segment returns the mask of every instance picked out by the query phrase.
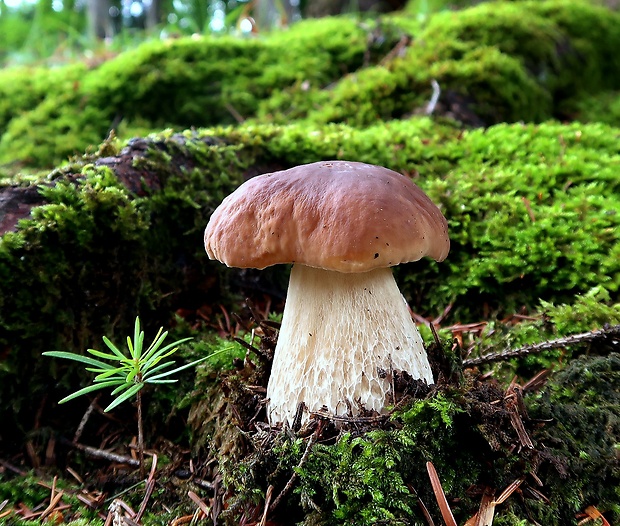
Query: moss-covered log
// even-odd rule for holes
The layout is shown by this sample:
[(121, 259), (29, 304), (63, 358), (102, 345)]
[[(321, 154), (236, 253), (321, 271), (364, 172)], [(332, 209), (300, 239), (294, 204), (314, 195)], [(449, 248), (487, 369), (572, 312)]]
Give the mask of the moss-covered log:
[(344, 158), (384, 165), (412, 176), (442, 208), (450, 223), (453, 251), (442, 266), (426, 261), (399, 267), (397, 277), (415, 312), (434, 317), (452, 304), (451, 319), (466, 322), (537, 308), (540, 300), (563, 302), (598, 285), (608, 290), (610, 301), (617, 301), (620, 275), (618, 199), (616, 169), (619, 163), (617, 130), (601, 125), (504, 125), (464, 133), (424, 118), (392, 123), (361, 130), (342, 125), (315, 129), (305, 125), (244, 127), (160, 135), (132, 141), (119, 152), (108, 142), (98, 156), (56, 172), (39, 185), (44, 205), (35, 206), (13, 231), (4, 233), (0, 245), (0, 342), (4, 357), (0, 374), (0, 401), (14, 406), (20, 425), (6, 428), (28, 430), (31, 407), (26, 403), (47, 393), (56, 400), (59, 377), (49, 376), (49, 363), (41, 361), (40, 352), (54, 349), (81, 350), (99, 343), (101, 335), (122, 337), (138, 312), (147, 324), (166, 323), (177, 308), (197, 309), (204, 304), (218, 304), (228, 289), (251, 294), (257, 276), (269, 276), (285, 290), (284, 269), (257, 274), (234, 273), (208, 261), (202, 247), (202, 232), (211, 211), (227, 193), (249, 176), (319, 159)]

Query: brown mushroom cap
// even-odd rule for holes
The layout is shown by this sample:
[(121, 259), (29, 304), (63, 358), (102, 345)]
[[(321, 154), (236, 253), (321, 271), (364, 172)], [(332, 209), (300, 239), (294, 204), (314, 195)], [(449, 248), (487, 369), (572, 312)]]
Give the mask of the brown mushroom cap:
[(384, 167), (350, 161), (327, 161), (298, 166), (291, 169), (258, 176), (244, 183), (225, 199), (213, 214), (205, 231), (205, 247), (209, 257), (232, 267), (261, 269), (275, 264), (294, 263), (341, 272), (365, 272), (376, 268), (392, 266), (429, 256), (438, 261), (444, 260), (450, 250), (446, 219), (428, 196), (408, 178)]

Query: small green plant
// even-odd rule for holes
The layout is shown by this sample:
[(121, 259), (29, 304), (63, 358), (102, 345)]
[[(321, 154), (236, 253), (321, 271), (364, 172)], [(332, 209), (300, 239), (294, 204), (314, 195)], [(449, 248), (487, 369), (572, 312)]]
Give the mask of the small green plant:
[(175, 362), (171, 360), (165, 360), (178, 350), (178, 346), (192, 338), (181, 339), (161, 347), (168, 334), (161, 327), (148, 349), (144, 349), (144, 333), (140, 328), (140, 321), (138, 316), (135, 322), (133, 342), (128, 335), (127, 340), (128, 353), (124, 353), (104, 335), (103, 340), (112, 353), (91, 349), (86, 352), (100, 359), (69, 352), (59, 351), (43, 352), (45, 356), (68, 359), (87, 364), (86, 370), (97, 374), (94, 383), (75, 392), (62, 399), (59, 403), (64, 403), (77, 397), (104, 388), (114, 388), (111, 394), (115, 398), (104, 410), (109, 411), (128, 399), (136, 396), (138, 427), (138, 451), (141, 477), (144, 475), (144, 449), (141, 390), (147, 384), (173, 383), (178, 380), (169, 378), (173, 374), (194, 366), (211, 356), (207, 356), (171, 370)]

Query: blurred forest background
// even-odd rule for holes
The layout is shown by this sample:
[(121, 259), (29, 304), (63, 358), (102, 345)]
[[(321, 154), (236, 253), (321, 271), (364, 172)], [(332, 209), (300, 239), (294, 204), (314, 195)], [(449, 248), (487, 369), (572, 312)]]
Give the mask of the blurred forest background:
[(250, 36), (254, 34), (289, 25), (299, 19), (320, 17), (346, 13), (374, 12), (379, 13), (399, 10), (409, 3), (409, 9), (417, 13), (421, 20), (435, 12), (480, 3), (474, 0), (320, 0), (10, 0), (0, 0), (0, 66), (44, 62), (50, 65), (66, 62), (84, 56), (93, 56), (104, 50), (121, 51), (147, 38), (172, 38), (195, 34), (233, 34)]

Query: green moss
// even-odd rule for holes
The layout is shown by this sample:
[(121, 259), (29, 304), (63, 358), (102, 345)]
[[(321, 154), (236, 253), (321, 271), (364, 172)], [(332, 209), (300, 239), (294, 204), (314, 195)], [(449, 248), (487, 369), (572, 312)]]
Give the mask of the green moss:
[[(0, 163), (9, 165), (18, 159), (18, 164), (37, 167), (61, 163), (69, 157), (83, 154), (87, 147), (101, 143), (106, 137), (107, 130), (109, 125), (103, 112), (96, 107), (90, 105), (76, 92), (46, 98), (32, 110), (12, 119), (0, 139)], [(15, 151), (19, 151), (19, 156), (15, 157)], [(44, 134), (40, 133), (42, 129), (46, 130)]]
[[(315, 123), (343, 122), (360, 127), (425, 112), (433, 93), (432, 82), (436, 80), (442, 92), (434, 114), (457, 123), (479, 126), (506, 121), (541, 121), (553, 116), (566, 117), (582, 95), (619, 88), (620, 75), (610, 74), (618, 60), (615, 50), (620, 46), (619, 15), (583, 2), (570, 3), (547, 0), (540, 2), (492, 2), (455, 12), (444, 12), (434, 15), (423, 29), (415, 18), (388, 16), (372, 22), (343, 17), (304, 21), (260, 40), (217, 37), (148, 42), (92, 69), (64, 68), (52, 74), (35, 73), (42, 87), (25, 96), (23, 87), (33, 73), (16, 69), (6, 74), (10, 85), (0, 109), (0, 162), (19, 161), (41, 166), (80, 151), (104, 137), (110, 128), (138, 122), (143, 129), (182, 128), (236, 123), (249, 118), (262, 122), (290, 123), (291, 119), (305, 119)], [(47, 97), (44, 88), (55, 82)]]
[(574, 101), (571, 107), (566, 108), (566, 113), (570, 114), (574, 119), (583, 122), (600, 122), (615, 126), (620, 125), (620, 93), (617, 91), (604, 91), (596, 94), (585, 95), (578, 100)]
[[(465, 322), (504, 316), (526, 309), (537, 311), (542, 300), (556, 304), (570, 303), (576, 295), (602, 285), (609, 293), (609, 303), (617, 303), (620, 284), (619, 222), (617, 194), (619, 155), (615, 129), (602, 125), (498, 125), (488, 129), (464, 132), (424, 117), (358, 129), (343, 125), (246, 126), (173, 135), (169, 132), (130, 142), (120, 159), (122, 177), (133, 190), (127, 190), (106, 168), (74, 165), (54, 174), (56, 186), (42, 190), (48, 204), (33, 210), (33, 219), (21, 223), (18, 232), (5, 234), (0, 244), (0, 342), (8, 358), (2, 361), (0, 399), (26, 418), (28, 397), (67, 390), (77, 382), (64, 377), (65, 369), (48, 376), (48, 362), (41, 363), (39, 353), (45, 350), (81, 350), (100, 343), (101, 335), (122, 336), (130, 329), (125, 325), (139, 313), (147, 324), (168, 325), (169, 313), (179, 306), (190, 310), (206, 303), (217, 304), (239, 290), (238, 273), (215, 262), (208, 262), (202, 247), (202, 233), (212, 209), (250, 173), (324, 159), (342, 158), (381, 164), (411, 175), (442, 209), (449, 221), (452, 245), (448, 259), (441, 264), (425, 260), (398, 267), (396, 278), (416, 313), (436, 317), (451, 303), (450, 320)], [(284, 293), (286, 275), (279, 266), (272, 272)], [(111, 142), (98, 154), (109, 158), (115, 147)], [(254, 280), (267, 279), (268, 271), (254, 274)], [(24, 420), (13, 430), (28, 428)]]
[[(358, 431), (341, 431), (335, 440), (326, 439), (315, 445), (284, 431), (268, 440), (264, 434), (256, 437), (261, 445), (242, 462), (225, 462), (225, 482), (232, 491), (225, 517), (231, 523), (243, 513), (250, 517), (262, 508), (260, 502), (271, 484), (276, 496), (295, 472), (297, 478), (294, 489), (280, 504), (276, 518), (285, 516), (290, 524), (425, 524), (418, 503), (419, 498), (436, 519), (440, 514), (426, 472), (425, 462), (433, 461), (458, 523), (462, 524), (477, 511), (482, 492), (486, 487), (498, 494), (511, 483), (522, 477), (521, 493), (496, 508), (497, 523), (514, 526), (534, 522), (549, 525), (573, 524), (577, 513), (592, 504), (605, 513), (612, 524), (618, 517), (618, 460), (615, 448), (619, 438), (617, 374), (620, 370), (618, 354), (604, 358), (586, 358), (574, 362), (566, 371), (553, 376), (540, 394), (525, 397), (533, 422), (523, 415), (524, 427), (535, 444), (533, 449), (513, 447), (518, 439), (506, 406), (503, 392), (490, 384), (468, 381), (461, 389), (448, 388), (434, 396), (412, 402), (392, 417), (393, 428)], [(536, 489), (545, 497), (541, 499), (529, 488)], [(539, 486), (531, 473), (535, 473), (543, 486)]]
[(618, 15), (583, 2), (569, 3), (550, 0), (542, 2), (486, 2), (474, 7), (455, 12), (443, 12), (432, 16), (424, 29), (415, 32), (413, 41), (403, 56), (379, 65), (368, 67), (344, 77), (335, 85), (324, 91), (303, 83), (282, 93), (277, 93), (262, 105), (261, 116), (279, 122), (292, 118), (306, 117), (314, 122), (344, 122), (354, 125), (368, 125), (379, 120), (397, 119), (409, 114), (424, 112), (432, 94), (432, 81), (437, 81), (442, 93), (435, 112), (475, 126), (508, 121), (541, 121), (554, 116), (565, 116), (565, 108), (584, 95), (619, 85), (620, 77), (606, 74), (608, 65), (616, 63), (618, 57), (612, 56), (620, 43)]
[(457, 317), (470, 320), (482, 315), (482, 309), (500, 315), (517, 311), (523, 307), (535, 309), (539, 300), (564, 301), (597, 285), (604, 285), (615, 298), (619, 287), (618, 228), (618, 204), (614, 190), (618, 184), (616, 170), (620, 159), (613, 129), (602, 125), (500, 125), (484, 130), (465, 132), (434, 124), (430, 119), (414, 119), (409, 121), (397, 121), (362, 130), (341, 126), (314, 127), (304, 125), (283, 127), (250, 127), (234, 130), (229, 137), (236, 141), (259, 141), (268, 153), (287, 166), (319, 159), (342, 158), (380, 164), (417, 176), (417, 182), (441, 207), (449, 221), (452, 247), (448, 259), (440, 265), (424, 261), (398, 267), (402, 287), (415, 309), (439, 313), (451, 302)]
[[(57, 77), (45, 73), (40, 92), (36, 91), (16, 108), (12, 99), (20, 96), (31, 76), (29, 70), (15, 70), (14, 75), (23, 89), (7, 92), (5, 116), (0, 105), (0, 163), (17, 161), (33, 166), (48, 166), (100, 142), (111, 128), (116, 128), (123, 122), (137, 122), (151, 130), (173, 127), (177, 129), (222, 124), (232, 124), (255, 115), (260, 100), (299, 82), (305, 82), (321, 87), (336, 80), (344, 73), (374, 63), (398, 41), (402, 32), (393, 24), (360, 23), (350, 18), (302, 21), (289, 30), (274, 34), (264, 39), (245, 39), (226, 37), (183, 38), (165, 41), (151, 41), (116, 57), (91, 70), (68, 70), (66, 79), (54, 86), (49, 86)], [(45, 98), (45, 86), (50, 92)]]
[(4, 133), (6, 127), (12, 119), (34, 108), (46, 98), (74, 92), (79, 89), (80, 79), (85, 75), (88, 68), (86, 64), (77, 63), (66, 66), (55, 68), (23, 67), (6, 68), (0, 71), (0, 134)]
[[(107, 168), (87, 165), (75, 177), (70, 171), (57, 173), (54, 185), (40, 187), (46, 204), (33, 210), (31, 219), (20, 222), (18, 231), (4, 234), (0, 242), (0, 272), (2, 292), (0, 300), (0, 344), (4, 354), (0, 367), (0, 400), (11, 408), (15, 422), (1, 432), (8, 444), (28, 430), (32, 398), (51, 405), (47, 416), (54, 420), (56, 402), (62, 393), (80, 383), (73, 368), (41, 359), (40, 353), (46, 350), (84, 351), (88, 347), (98, 347), (104, 334), (112, 338), (129, 333), (128, 321), (139, 313), (148, 327), (168, 325), (171, 313), (179, 305), (198, 308), (211, 294), (220, 295), (217, 282), (195, 278), (208, 269), (201, 241), (205, 221), (196, 210), (210, 211), (240, 182), (243, 163), (235, 148), (189, 140), (170, 141), (161, 135), (156, 143), (150, 143), (151, 155), (148, 160), (135, 160), (136, 168), (141, 165), (141, 174), (150, 173), (163, 188), (151, 196), (139, 197), (126, 189)], [(205, 180), (202, 172), (207, 165), (213, 178)], [(185, 161), (191, 158), (192, 167)]]
[[(532, 344), (559, 339), (569, 336), (601, 329), (607, 325), (620, 325), (620, 303), (612, 302), (609, 292), (602, 287), (595, 287), (586, 293), (575, 297), (570, 303), (554, 304), (542, 301), (537, 313), (529, 320), (522, 320), (517, 323), (515, 319), (509, 317), (506, 321), (488, 320), (467, 357), (473, 359), (483, 354), (518, 349)], [(494, 362), (485, 368), (486, 373), (492, 371), (493, 376), (507, 383), (516, 376), (523, 379), (529, 379), (543, 369), (557, 371), (572, 360), (584, 354), (595, 355), (606, 355), (610, 349), (607, 345), (584, 341), (577, 344), (562, 344), (549, 350), (533, 352), (519, 358), (507, 359)], [(426, 330), (424, 335), (426, 342), (432, 342), (430, 331)], [(451, 331), (447, 330), (441, 334), (447, 338), (453, 337)]]
[[(568, 524), (573, 520), (576, 512), (591, 504), (605, 514), (611, 525), (620, 520), (620, 460), (617, 453), (620, 440), (620, 355), (613, 353), (601, 357), (582, 357), (572, 363), (564, 370), (556, 374), (549, 385), (531, 404), (532, 418), (552, 419), (553, 425), (543, 428), (541, 438), (549, 453), (564, 459), (569, 476), (560, 476), (547, 469), (544, 474), (549, 476), (547, 483), (549, 496), (556, 511), (555, 524)], [(541, 511), (546, 507), (540, 504)]]

